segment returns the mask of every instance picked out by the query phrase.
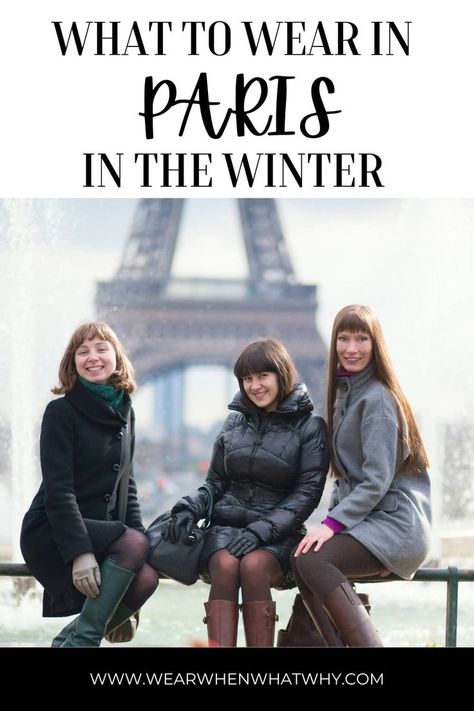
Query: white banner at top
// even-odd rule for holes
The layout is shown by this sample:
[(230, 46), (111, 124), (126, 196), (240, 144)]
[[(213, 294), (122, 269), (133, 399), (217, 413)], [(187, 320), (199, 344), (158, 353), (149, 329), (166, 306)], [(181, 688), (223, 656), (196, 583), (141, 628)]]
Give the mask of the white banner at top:
[(212, 1), (164, 3), (84, 0), (80, 2), (18, 0), (1, 5), (0, 14), (2, 85), (0, 197), (474, 197), (472, 119), (472, 1), (439, 2), (395, 0), (273, 2), (263, 9), (255, 0), (228, 4)]

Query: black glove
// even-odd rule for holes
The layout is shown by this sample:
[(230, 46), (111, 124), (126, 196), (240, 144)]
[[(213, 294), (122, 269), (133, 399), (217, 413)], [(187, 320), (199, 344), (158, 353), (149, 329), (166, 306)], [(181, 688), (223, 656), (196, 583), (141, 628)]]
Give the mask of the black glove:
[(235, 557), (240, 558), (254, 550), (261, 545), (261, 542), (257, 535), (246, 529), (244, 529), (240, 537), (228, 547), (229, 553)]
[(172, 543), (176, 543), (184, 529), (186, 537), (190, 534), (195, 522), (194, 514), (189, 510), (184, 510), (174, 514), (162, 529), (161, 535), (164, 540), (169, 538)]

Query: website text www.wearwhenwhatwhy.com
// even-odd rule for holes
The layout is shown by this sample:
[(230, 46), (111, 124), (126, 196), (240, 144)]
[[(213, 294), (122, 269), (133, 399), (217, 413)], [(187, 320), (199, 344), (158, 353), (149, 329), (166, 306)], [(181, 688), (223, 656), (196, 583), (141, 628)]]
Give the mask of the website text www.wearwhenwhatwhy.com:
[(241, 686), (383, 686), (384, 680), (384, 673), (358, 672), (323, 673), (289, 672), (281, 673), (261, 672), (257, 673), (253, 672), (188, 672), (184, 673), (174, 672), (118, 672), (90, 673), (90, 681), (93, 686)]

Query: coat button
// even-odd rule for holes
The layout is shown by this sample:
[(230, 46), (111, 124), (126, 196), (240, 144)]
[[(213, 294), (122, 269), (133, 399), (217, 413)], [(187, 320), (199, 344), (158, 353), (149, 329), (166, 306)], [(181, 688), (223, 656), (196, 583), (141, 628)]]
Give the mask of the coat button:
[(119, 440), (123, 439), (123, 434), (120, 430), (120, 432), (116, 433), (115, 437)]
[(114, 470), (112, 471), (119, 472), (120, 470), (120, 464), (114, 464), (112, 468)]
[(110, 501), (111, 497), (111, 495), (109, 494), (105, 494), (103, 498), (104, 498), (105, 502), (108, 503)]

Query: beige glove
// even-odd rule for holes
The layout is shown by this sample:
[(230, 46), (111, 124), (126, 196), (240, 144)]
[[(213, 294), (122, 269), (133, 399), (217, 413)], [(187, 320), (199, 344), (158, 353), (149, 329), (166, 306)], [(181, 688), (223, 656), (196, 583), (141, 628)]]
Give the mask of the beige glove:
[(88, 598), (96, 598), (100, 593), (101, 578), (99, 566), (94, 553), (84, 553), (79, 555), (74, 559), (72, 569), (72, 575), (73, 583), (77, 590)]

